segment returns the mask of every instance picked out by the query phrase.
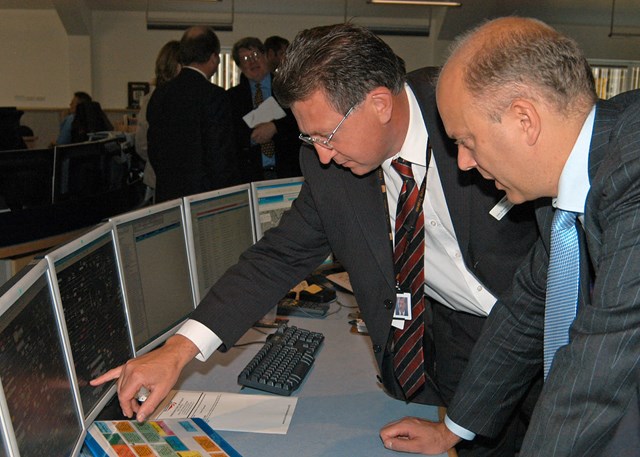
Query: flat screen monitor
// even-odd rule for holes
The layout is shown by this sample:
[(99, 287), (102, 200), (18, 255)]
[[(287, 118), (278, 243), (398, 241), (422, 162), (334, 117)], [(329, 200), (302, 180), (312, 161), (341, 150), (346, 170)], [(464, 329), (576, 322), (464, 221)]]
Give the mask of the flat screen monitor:
[(0, 211), (16, 211), (24, 209), (41, 207), (52, 204), (52, 185), (54, 165), (54, 149), (40, 149), (32, 150), (26, 149), (13, 151), (0, 151)]
[(254, 218), (256, 229), (256, 238), (259, 240), (267, 230), (278, 225), (283, 213), (291, 207), (292, 203), (297, 197), (302, 186), (303, 181), (303, 177), (295, 177), (272, 180), (260, 181), (251, 183), (252, 196), (254, 204)]
[(120, 265), (124, 279), (127, 306), (131, 320), (131, 327), (136, 354), (147, 352), (167, 339), (193, 310), (196, 304), (189, 265), (182, 199), (176, 199), (111, 218), (116, 227)]
[(124, 363), (133, 356), (133, 348), (125, 305), (121, 278), (118, 269), (113, 224), (105, 223), (46, 255), (52, 279), (55, 300), (63, 319), (63, 329), (68, 338), (80, 396), (80, 404), (86, 426), (90, 423), (115, 394), (115, 382), (107, 383), (97, 387), (89, 385), (90, 380)]
[(7, 283), (8, 288), (0, 297), (0, 377), (2, 384), (0, 403), (0, 414), (2, 418), (2, 438), (5, 455), (18, 456), (42, 456), (46, 455), (75, 456), (79, 454), (85, 434), (78, 401), (78, 393), (69, 355), (69, 347), (62, 331), (60, 315), (55, 304), (46, 261), (41, 260), (14, 284)]
[(112, 140), (96, 141), (56, 146), (54, 155), (53, 202), (57, 203), (62, 201), (105, 193), (114, 188), (116, 183), (120, 178), (122, 166), (116, 163), (121, 151), (119, 147), (112, 147), (118, 144)]
[(202, 299), (209, 289), (222, 275), (228, 268), (236, 263), (242, 253), (255, 242), (255, 233), (253, 221), (252, 204), (249, 183), (239, 186), (208, 192), (191, 196), (185, 198), (185, 208), (187, 228), (187, 233), (192, 275), (194, 283), (197, 303)]

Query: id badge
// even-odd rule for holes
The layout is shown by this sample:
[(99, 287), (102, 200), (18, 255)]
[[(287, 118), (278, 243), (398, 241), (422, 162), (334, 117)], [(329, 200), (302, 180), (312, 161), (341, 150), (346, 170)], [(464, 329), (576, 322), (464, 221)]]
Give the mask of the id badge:
[(411, 320), (412, 318), (411, 293), (396, 293), (396, 302), (393, 317), (394, 319)]

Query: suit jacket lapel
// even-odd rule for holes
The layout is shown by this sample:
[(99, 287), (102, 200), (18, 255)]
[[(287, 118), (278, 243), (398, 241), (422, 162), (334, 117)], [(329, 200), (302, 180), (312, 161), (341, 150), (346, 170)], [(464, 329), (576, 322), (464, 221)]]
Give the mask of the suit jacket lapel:
[(457, 165), (457, 155), (446, 146), (440, 133), (445, 131), (440, 118), (437, 113), (437, 108), (434, 90), (427, 77), (420, 78), (420, 73), (413, 72), (409, 76), (408, 82), (417, 99), (427, 130), (432, 148), (432, 153), (435, 159), (448, 208), (458, 243), (462, 252), (466, 254), (468, 250), (471, 212), (468, 207), (472, 199), (467, 192), (468, 187), (463, 181), (471, 176), (469, 172), (463, 177)]
[(362, 177), (355, 176), (348, 170), (336, 170), (342, 175), (340, 181), (346, 199), (351, 206), (354, 217), (360, 225), (371, 252), (384, 276), (391, 286), (395, 286), (393, 266), (393, 256), (388, 229), (388, 223), (385, 223), (386, 215), (382, 193), (376, 170)]

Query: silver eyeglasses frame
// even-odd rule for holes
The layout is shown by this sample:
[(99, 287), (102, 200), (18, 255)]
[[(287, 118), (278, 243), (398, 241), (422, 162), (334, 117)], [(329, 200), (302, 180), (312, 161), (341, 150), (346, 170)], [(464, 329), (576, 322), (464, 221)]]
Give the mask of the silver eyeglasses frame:
[(345, 121), (349, 116), (355, 108), (355, 105), (348, 110), (342, 119), (329, 135), (325, 138), (312, 136), (301, 133), (299, 135), (299, 139), (307, 144), (312, 146), (317, 145), (330, 150), (334, 149), (332, 144), (330, 143), (332, 139), (340, 127)]

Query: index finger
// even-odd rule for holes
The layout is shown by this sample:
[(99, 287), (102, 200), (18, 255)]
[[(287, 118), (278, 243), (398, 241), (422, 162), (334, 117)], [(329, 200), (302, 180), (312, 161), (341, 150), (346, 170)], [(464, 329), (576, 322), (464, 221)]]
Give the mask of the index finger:
[(101, 375), (96, 378), (89, 381), (90, 385), (94, 386), (94, 387), (119, 378), (122, 372), (123, 366), (118, 367), (114, 368)]

